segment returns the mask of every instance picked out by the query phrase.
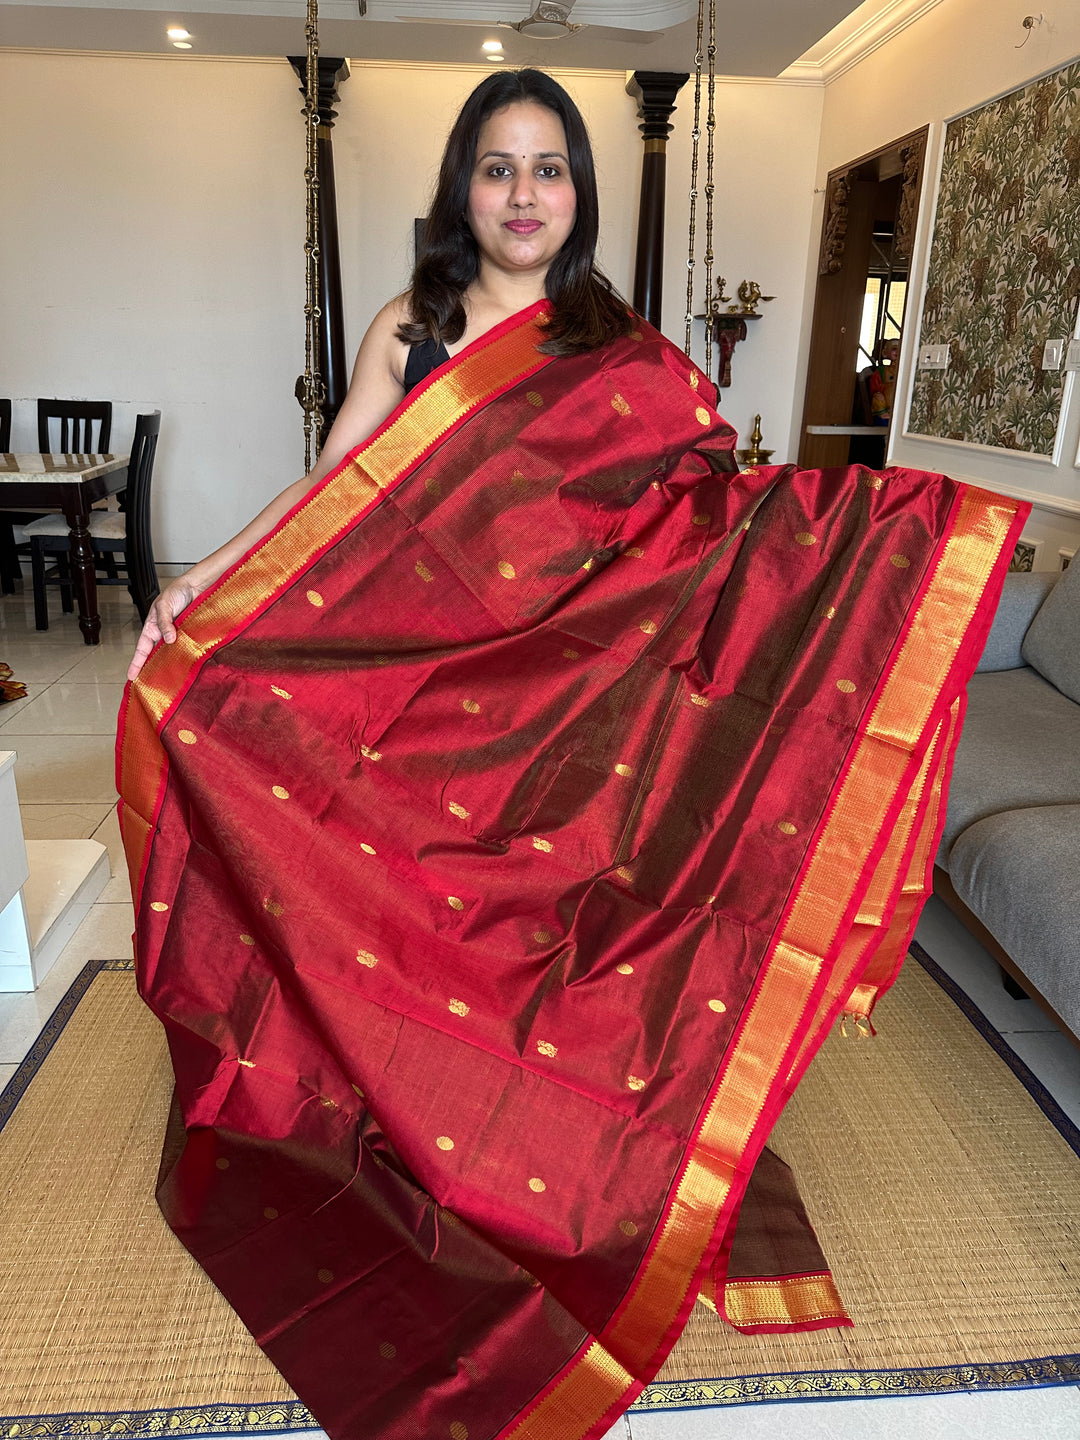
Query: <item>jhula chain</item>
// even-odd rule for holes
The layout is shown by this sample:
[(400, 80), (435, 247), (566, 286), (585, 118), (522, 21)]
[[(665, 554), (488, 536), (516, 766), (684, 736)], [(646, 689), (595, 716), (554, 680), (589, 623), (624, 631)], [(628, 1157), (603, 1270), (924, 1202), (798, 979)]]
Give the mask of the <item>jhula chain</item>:
[(706, 248), (704, 257), (706, 298), (705, 308), (706, 318), (706, 376), (712, 379), (713, 318), (717, 306), (713, 294), (713, 232), (715, 99), (716, 7), (715, 0), (710, 0), (709, 13), (708, 76), (707, 148), (706, 163)]
[(303, 113), (306, 127), (306, 213), (305, 262), (305, 367), (303, 379), (303, 398), (305, 453), (305, 471), (311, 471), (313, 440), (317, 457), (322, 427), (322, 380), (320, 368), (318, 323), (321, 317), (318, 295), (318, 283), (320, 248), (318, 205), (319, 186), (317, 142), (319, 119), (319, 73), (318, 0), (307, 0), (307, 24), (306, 102)]
[(703, 54), (702, 46), (705, 0), (699, 0), (698, 11), (695, 68), (694, 117), (692, 134), (691, 183), (690, 193), (687, 291), (685, 322), (685, 352), (690, 358), (692, 333), (696, 227), (697, 185), (699, 165), (700, 113)]

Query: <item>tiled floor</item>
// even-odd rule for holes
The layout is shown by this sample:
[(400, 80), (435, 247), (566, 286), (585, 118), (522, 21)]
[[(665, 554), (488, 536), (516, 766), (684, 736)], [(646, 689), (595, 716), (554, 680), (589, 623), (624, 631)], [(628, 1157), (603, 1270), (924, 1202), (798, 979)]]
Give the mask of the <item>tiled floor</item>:
[[(61, 616), (56, 604), (49, 632), (35, 633), (29, 596), (0, 598), (0, 657), (28, 687), (27, 699), (0, 707), (0, 748), (17, 750), (16, 774), (26, 838), (96, 838), (109, 848), (114, 877), (36, 995), (0, 996), (0, 1086), (10, 1077), (58, 1000), (88, 959), (124, 958), (131, 955), (132, 911), (113, 804), (113, 737), (123, 680), (139, 627), (123, 590), (102, 591), (102, 646), (85, 648), (73, 616)], [(1062, 1388), (956, 1396), (752, 1406), (661, 1413), (637, 1412), (614, 1427), (607, 1440), (806, 1440), (1042, 1440), (1075, 1440), (1080, 1434), (1080, 1388)], [(1013, 1002), (1002, 990), (990, 958), (938, 901), (930, 900), (916, 936), (930, 954), (958, 981), (1031, 1067), (1071, 1117), (1080, 1125), (1080, 1053), (1030, 1001)], [(322, 1432), (304, 1432), (313, 1440)]]

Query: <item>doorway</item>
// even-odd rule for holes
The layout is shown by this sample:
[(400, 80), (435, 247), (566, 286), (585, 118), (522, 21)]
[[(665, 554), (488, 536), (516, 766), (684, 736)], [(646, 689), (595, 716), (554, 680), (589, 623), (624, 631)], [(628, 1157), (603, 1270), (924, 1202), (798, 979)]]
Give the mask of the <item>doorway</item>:
[(828, 174), (799, 459), (800, 467), (815, 468), (859, 463), (878, 468), (884, 464), (891, 418), (897, 359), (889, 357), (902, 333), (928, 126)]

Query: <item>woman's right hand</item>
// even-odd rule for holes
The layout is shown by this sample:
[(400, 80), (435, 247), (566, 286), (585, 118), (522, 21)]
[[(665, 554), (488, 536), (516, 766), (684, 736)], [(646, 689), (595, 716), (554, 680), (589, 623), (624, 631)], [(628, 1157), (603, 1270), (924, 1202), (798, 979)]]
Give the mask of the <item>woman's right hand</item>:
[(207, 587), (199, 584), (192, 577), (192, 572), (187, 572), (170, 583), (158, 596), (153, 603), (141, 632), (127, 676), (128, 680), (135, 680), (153, 649), (159, 641), (172, 645), (176, 638), (175, 620)]

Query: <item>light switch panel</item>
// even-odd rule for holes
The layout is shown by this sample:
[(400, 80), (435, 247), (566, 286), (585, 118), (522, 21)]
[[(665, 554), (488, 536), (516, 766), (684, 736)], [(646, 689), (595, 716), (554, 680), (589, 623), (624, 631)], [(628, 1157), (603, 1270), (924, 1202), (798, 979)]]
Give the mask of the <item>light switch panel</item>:
[(919, 350), (919, 368), (940, 370), (947, 368), (949, 360), (949, 353), (948, 346), (943, 344), (925, 345)]
[(1047, 340), (1044, 345), (1042, 357), (1042, 370), (1055, 371), (1061, 368), (1065, 345), (1064, 340)]

